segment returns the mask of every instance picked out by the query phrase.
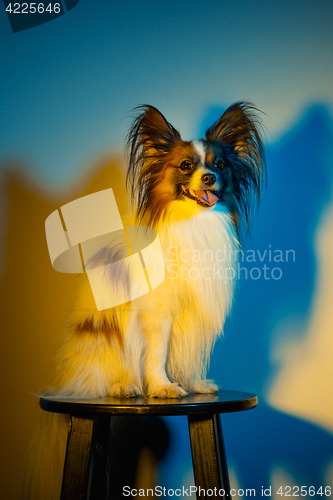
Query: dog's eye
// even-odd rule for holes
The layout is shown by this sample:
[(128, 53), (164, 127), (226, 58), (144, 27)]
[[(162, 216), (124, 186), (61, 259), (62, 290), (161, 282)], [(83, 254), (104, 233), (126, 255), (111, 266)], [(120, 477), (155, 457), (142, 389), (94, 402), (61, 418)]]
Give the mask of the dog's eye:
[(185, 172), (187, 172), (191, 170), (192, 168), (193, 167), (191, 162), (187, 160), (183, 161), (180, 165), (180, 169)]
[(217, 168), (222, 169), (224, 168), (224, 164), (222, 160), (218, 159), (215, 162), (214, 166)]

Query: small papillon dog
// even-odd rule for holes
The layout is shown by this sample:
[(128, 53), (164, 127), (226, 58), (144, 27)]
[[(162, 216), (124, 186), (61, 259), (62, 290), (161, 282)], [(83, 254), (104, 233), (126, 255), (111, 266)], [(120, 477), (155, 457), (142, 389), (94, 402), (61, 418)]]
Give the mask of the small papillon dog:
[[(129, 163), (127, 181), (135, 208), (135, 225), (153, 227), (158, 233), (165, 264), (165, 280), (149, 293), (129, 303), (101, 311), (96, 310), (89, 287), (79, 295), (76, 310), (72, 317), (67, 340), (58, 358), (58, 375), (52, 388), (46, 393), (51, 397), (80, 397), (128, 396), (144, 395), (162, 398), (178, 398), (190, 393), (215, 393), (219, 387), (206, 377), (210, 354), (215, 341), (222, 332), (226, 316), (230, 310), (237, 274), (237, 254), (240, 249), (240, 235), (246, 232), (252, 210), (259, 204), (266, 173), (260, 123), (258, 119), (257, 109), (248, 103), (238, 102), (233, 105), (206, 131), (205, 139), (183, 141), (178, 132), (155, 107), (146, 105), (141, 106), (128, 136)], [(42, 497), (27, 479), (25, 489), (37, 500)], [(114, 252), (114, 248), (108, 247), (98, 252), (98, 258)], [(40, 457), (37, 461), (41, 465), (44, 459)], [(48, 414), (44, 419), (55, 417)], [(65, 444), (60, 453), (64, 454)]]

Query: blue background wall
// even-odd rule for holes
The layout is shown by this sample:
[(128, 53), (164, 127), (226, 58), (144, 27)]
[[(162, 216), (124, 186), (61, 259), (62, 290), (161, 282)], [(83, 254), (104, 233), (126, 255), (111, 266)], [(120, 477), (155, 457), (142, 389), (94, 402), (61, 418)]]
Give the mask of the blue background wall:
[[(13, 34), (4, 9), (0, 6), (1, 67), (0, 90), (1, 128), (0, 140), (1, 192), (1, 293), (4, 321), (2, 363), (3, 394), (11, 408), (4, 412), (2, 469), (4, 498), (17, 498), (20, 463), (38, 412), (32, 395), (50, 380), (52, 361), (70, 306), (70, 293), (54, 304), (57, 289), (71, 289), (71, 278), (52, 272), (36, 279), (43, 264), (49, 271), (43, 237), (45, 217), (54, 209), (78, 196), (103, 171), (104, 160), (110, 157), (120, 170), (123, 165), (122, 151), (133, 107), (146, 102), (159, 108), (187, 140), (198, 135), (234, 101), (248, 99), (265, 113), (268, 172), (268, 188), (258, 216), (253, 220), (252, 237), (245, 242), (245, 257), (253, 250), (256, 261), (245, 260), (249, 279), (240, 279), (232, 316), (228, 321), (224, 338), (217, 343), (209, 374), (225, 387), (258, 393), (261, 405), (252, 412), (225, 416), (226, 444), (232, 470), (233, 484), (243, 488), (284, 485), (332, 486), (333, 480), (333, 399), (332, 281), (333, 207), (332, 203), (333, 83), (333, 6), (330, 0), (315, 2), (304, 0), (270, 2), (257, 0), (232, 2), (202, 1), (137, 2), (128, 0), (120, 2), (80, 0), (77, 6), (62, 17), (41, 26)], [(172, 489), (191, 482), (191, 466), (185, 421), (170, 419), (171, 445), (160, 472), (160, 482)], [(52, 318), (45, 310), (60, 318), (56, 327), (46, 328)], [(48, 288), (41, 298), (33, 295), (40, 286)], [(295, 257), (286, 262), (286, 251), (293, 249)], [(24, 217), (29, 217), (29, 231), (24, 232)], [(265, 280), (262, 269), (264, 264), (271, 268)], [(279, 250), (285, 262), (273, 261)], [(20, 437), (9, 439), (10, 431)], [(276, 267), (275, 278), (269, 273)]]

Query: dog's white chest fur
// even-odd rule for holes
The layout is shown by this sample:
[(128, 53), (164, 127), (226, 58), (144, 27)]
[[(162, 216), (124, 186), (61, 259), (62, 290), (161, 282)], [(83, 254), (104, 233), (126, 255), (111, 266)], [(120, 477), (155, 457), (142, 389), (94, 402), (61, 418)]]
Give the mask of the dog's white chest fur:
[[(177, 207), (173, 207), (172, 216), (168, 219), (158, 229), (165, 262), (166, 275), (163, 284), (138, 301), (138, 309), (135, 314), (136, 319), (141, 326), (140, 334), (146, 345), (146, 355), (149, 351), (151, 344), (163, 342), (165, 352), (154, 352), (152, 364), (158, 364), (158, 355), (165, 359), (165, 374), (172, 382), (176, 382), (189, 392), (197, 392), (205, 377), (210, 353), (216, 338), (222, 331), (226, 316), (231, 305), (236, 274), (236, 258), (239, 245), (230, 216), (226, 211), (198, 211), (192, 218), (175, 217)], [(144, 377), (150, 370), (149, 355), (145, 356)], [(137, 348), (132, 351), (136, 356), (135, 364), (138, 364)], [(156, 372), (152, 369), (154, 376), (150, 380), (156, 379)]]

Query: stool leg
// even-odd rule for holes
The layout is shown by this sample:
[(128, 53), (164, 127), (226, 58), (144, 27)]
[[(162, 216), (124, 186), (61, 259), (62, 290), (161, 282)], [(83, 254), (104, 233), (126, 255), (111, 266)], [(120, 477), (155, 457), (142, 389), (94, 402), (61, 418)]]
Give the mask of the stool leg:
[(86, 499), (88, 491), (88, 483), (91, 448), (94, 423), (94, 419), (71, 416), (70, 421), (65, 462), (61, 496), (61, 500), (71, 500)]
[(110, 497), (108, 495), (109, 486), (107, 483), (107, 466), (109, 446), (110, 430), (111, 416), (106, 415), (95, 416), (95, 422), (93, 440), (91, 454), (91, 467), (90, 482), (88, 490), (89, 492), (89, 498), (94, 499), (103, 500)]
[[(210, 415), (188, 415), (188, 420), (192, 454), (194, 476), (197, 489), (197, 498), (219, 498), (225, 500), (230, 498), (230, 488), (226, 457), (221, 422), (219, 413)], [(214, 490), (213, 496), (211, 491), (207, 493), (207, 490)]]

